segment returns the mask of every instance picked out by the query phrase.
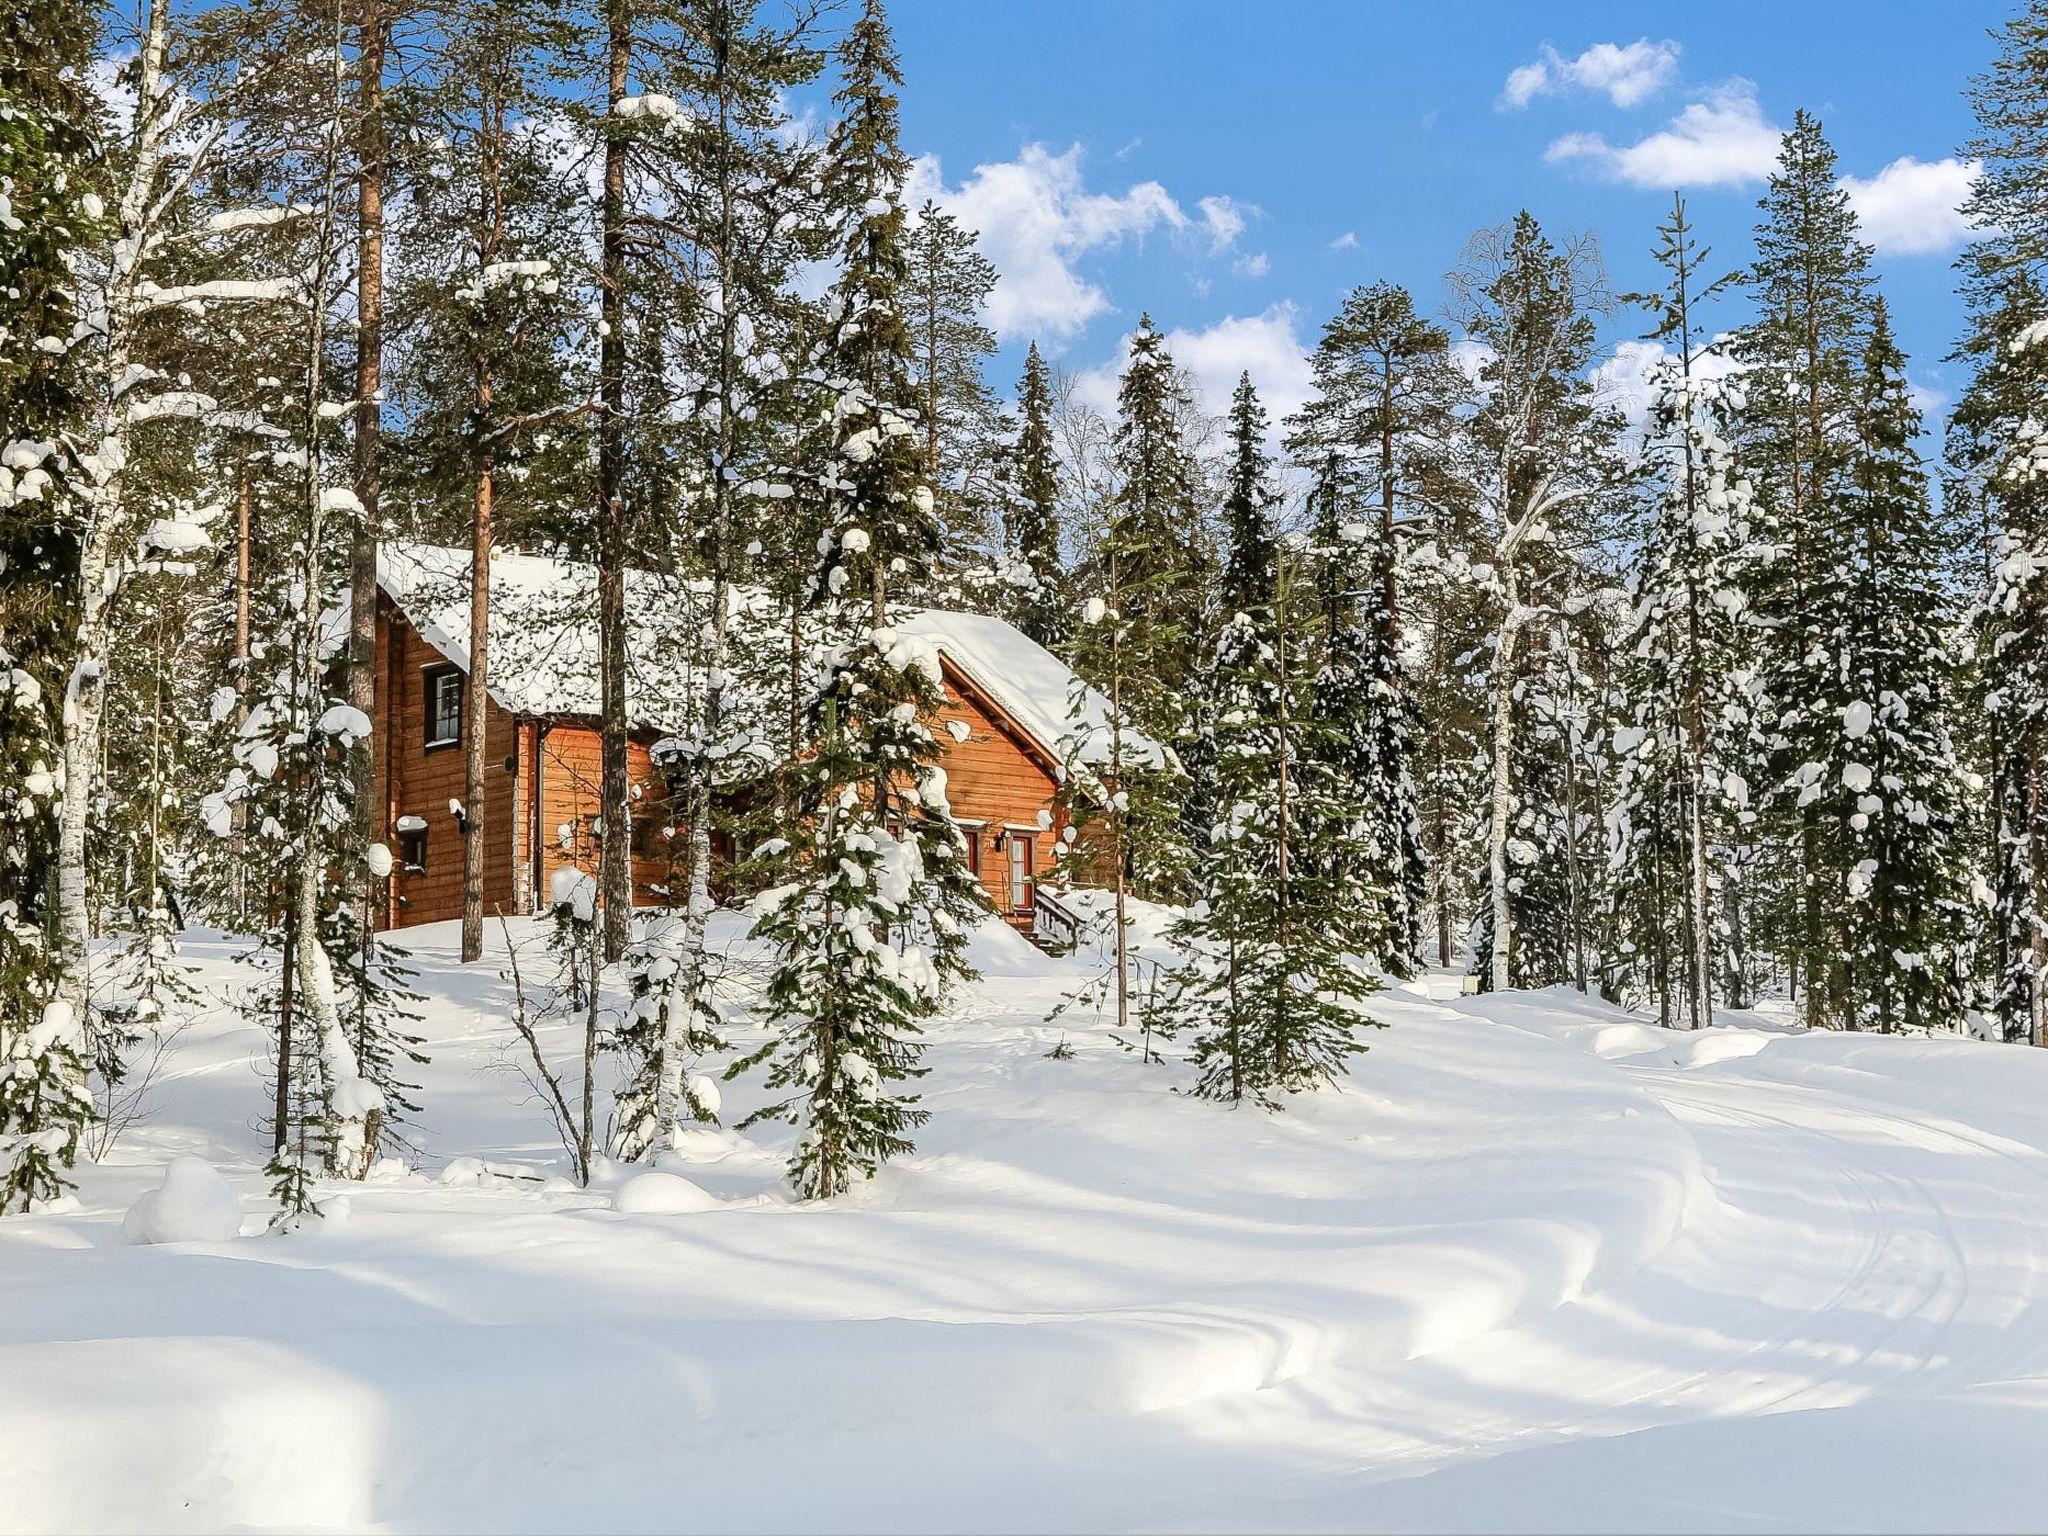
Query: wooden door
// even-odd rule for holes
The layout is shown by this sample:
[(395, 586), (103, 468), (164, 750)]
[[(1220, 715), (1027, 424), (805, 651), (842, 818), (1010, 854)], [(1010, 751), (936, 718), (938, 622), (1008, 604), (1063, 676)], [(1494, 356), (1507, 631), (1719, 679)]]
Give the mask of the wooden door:
[(1009, 905), (1013, 912), (1028, 912), (1032, 906), (1032, 883), (1034, 840), (1027, 834), (1012, 832), (1004, 838), (1008, 857)]

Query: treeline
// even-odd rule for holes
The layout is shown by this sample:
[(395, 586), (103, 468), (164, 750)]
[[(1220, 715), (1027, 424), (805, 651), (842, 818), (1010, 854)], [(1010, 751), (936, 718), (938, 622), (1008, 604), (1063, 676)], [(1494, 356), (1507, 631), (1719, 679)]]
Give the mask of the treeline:
[[(1975, 87), (1978, 238), (1961, 265), (1972, 376), (1934, 467), (1877, 280), (1819, 123), (1799, 115), (1759, 209), (1753, 262), (1719, 267), (1674, 199), (1652, 295), (1612, 293), (1592, 240), (1546, 233), (1528, 213), (1472, 238), (1437, 307), (1385, 282), (1357, 289), (1322, 331), (1307, 406), (1274, 424), (1248, 377), (1217, 421), (1142, 319), (1109, 417), (1034, 346), (1007, 401), (983, 309), (998, 275), (942, 207), (905, 207), (896, 56), (879, 0), (847, 19), (741, 0), (147, 0), (131, 38), (74, 5), (34, 0), (0, 34), (0, 1004), (0, 1210), (56, 1196), (67, 1164), (118, 1125), (137, 1061), (183, 1003), (174, 933), (187, 912), (262, 934), (275, 1072), (272, 1173), (287, 1217), (310, 1206), (316, 1176), (359, 1177), (403, 1133), (413, 1039), (401, 960), (373, 930), (392, 865), (370, 788), (377, 549), (391, 538), (565, 554), (595, 566), (603, 750), (595, 960), (620, 962), (623, 1021), (588, 1006), (584, 1074), (616, 1050), (625, 1084), (610, 1110), (557, 1093), (573, 1153), (648, 1157), (712, 1107), (688, 1067), (723, 1039), (708, 939), (714, 830), (740, 804), (756, 933), (772, 955), (758, 1068), (800, 1131), (790, 1176), (802, 1193), (830, 1196), (910, 1144), (921, 1024), (960, 974), (976, 900), (938, 772), (936, 669), (889, 624), (907, 604), (1000, 612), (1118, 702), (1106, 741), (1078, 731), (1063, 797), (1075, 859), (1113, 886), (1117, 1015), (1132, 1024), (1131, 902), (1173, 905), (1183, 961), (1144, 989), (1154, 1019), (1177, 1018), (1210, 1094), (1266, 1101), (1329, 1078), (1357, 1048), (1371, 976), (1466, 960), (1489, 987), (1577, 984), (1693, 1027), (1782, 988), (1815, 1026), (1959, 1029), (2048, 1044), (2048, 528), (2039, 509), (2048, 355), (2048, 0), (2030, 0)], [(638, 669), (690, 680), (667, 744), (676, 906), (632, 919), (626, 688)], [(491, 590), (469, 592), (463, 954), (483, 945)], [(628, 655), (627, 571), (687, 576), (704, 612), (670, 657)], [(1646, 416), (1631, 421), (1604, 386), (1599, 336), (1636, 316), (1664, 349)], [(787, 643), (761, 647), (730, 620), (742, 590), (777, 613)], [(831, 84), (822, 132), (791, 119), (792, 97)]]

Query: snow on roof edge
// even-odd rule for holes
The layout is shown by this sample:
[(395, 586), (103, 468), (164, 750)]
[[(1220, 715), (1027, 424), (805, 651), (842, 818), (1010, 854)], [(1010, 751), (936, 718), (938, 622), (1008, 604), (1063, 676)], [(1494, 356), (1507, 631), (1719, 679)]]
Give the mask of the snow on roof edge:
[[(924, 609), (910, 613), (895, 627), (926, 639), (1056, 764), (1065, 761), (1077, 737), (1071, 710), (1078, 699), (1082, 716), (1079, 741), (1081, 759), (1099, 767), (1106, 757), (1110, 701), (1042, 646), (1002, 618), (953, 610)], [(453, 631), (439, 620), (421, 590), (434, 581), (468, 580), (469, 550), (389, 540), (379, 547), (377, 585), (426, 642), (467, 673), (470, 666), (466, 632)], [(493, 585), (531, 588), (537, 579), (556, 590), (582, 590), (594, 584), (594, 567), (582, 562), (493, 551)], [(511, 713), (531, 716), (596, 714), (595, 700), (539, 689), (533, 676), (509, 676), (495, 665), (486, 687), (492, 698)], [(1154, 767), (1166, 761), (1161, 747), (1132, 725), (1123, 731), (1126, 751)], [(556, 643), (542, 645), (544, 651), (574, 650), (563, 642), (570, 625), (558, 625)], [(496, 626), (492, 629), (494, 662), (501, 653)], [(568, 681), (558, 671), (552, 679), (558, 689)], [(588, 680), (594, 695), (595, 673)]]

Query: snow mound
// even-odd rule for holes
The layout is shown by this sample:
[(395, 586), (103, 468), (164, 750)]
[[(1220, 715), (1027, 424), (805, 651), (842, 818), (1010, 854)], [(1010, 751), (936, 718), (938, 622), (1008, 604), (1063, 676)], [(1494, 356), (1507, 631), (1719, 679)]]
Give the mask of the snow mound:
[(689, 1180), (675, 1174), (657, 1171), (640, 1174), (622, 1185), (614, 1197), (614, 1209), (622, 1213), (640, 1215), (674, 1215), (691, 1214), (720, 1207), (723, 1203)]
[(191, 1156), (180, 1156), (167, 1163), (160, 1187), (145, 1193), (128, 1211), (122, 1223), (122, 1239), (131, 1246), (189, 1242), (223, 1242), (239, 1237), (242, 1223), (242, 1200), (232, 1184), (205, 1160)]

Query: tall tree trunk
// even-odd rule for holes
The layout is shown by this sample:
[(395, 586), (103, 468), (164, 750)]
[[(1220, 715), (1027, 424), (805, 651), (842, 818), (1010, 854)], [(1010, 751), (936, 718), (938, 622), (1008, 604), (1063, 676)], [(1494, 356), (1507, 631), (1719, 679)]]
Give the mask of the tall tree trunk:
[[(490, 602), (490, 565), (493, 537), (494, 455), (488, 445), (481, 450), (476, 465), (471, 547), (472, 575), (469, 614), (469, 671), (462, 698), (465, 789), (461, 823), (463, 861), (461, 959), (467, 964), (482, 958), (487, 812), (486, 774), (488, 769), (485, 738), (488, 716), (488, 633)], [(476, 395), (480, 420), (488, 421), (493, 388), (487, 363), (477, 359)]]
[(633, 890), (626, 689), (625, 569), (628, 545), (624, 494), (625, 352), (623, 300), (626, 277), (626, 191), (627, 143), (619, 128), (618, 105), (627, 95), (632, 46), (629, 0), (607, 0), (608, 56), (607, 113), (601, 196), (602, 247), (598, 462), (597, 565), (600, 696), (600, 946), (607, 962), (623, 955), (629, 933)]
[(2030, 1015), (2029, 1039), (2038, 1047), (2048, 1047), (2048, 783), (2048, 766), (2043, 765), (2038, 728), (2028, 750), (2027, 773), (2028, 874), (2032, 890), (2033, 929), (2030, 948), (2032, 962), (2027, 1001)]
[[(706, 688), (702, 729), (706, 747), (716, 744), (724, 725), (725, 675), (730, 626), (732, 546), (730, 518), (737, 417), (734, 398), (738, 371), (738, 301), (732, 280), (736, 239), (735, 188), (728, 158), (720, 160), (719, 219), (712, 253), (717, 264), (718, 323), (716, 456), (713, 467), (711, 522), (707, 539), (711, 573), (712, 620), (705, 665)], [(708, 919), (711, 911), (712, 818), (714, 810), (713, 760), (708, 756), (694, 765), (687, 808), (689, 839), (683, 944), (688, 990), (682, 1010), (670, 1009), (657, 1092), (658, 1135), (672, 1147), (684, 1090), (683, 1063), (688, 1044), (711, 1016), (710, 977), (705, 961)], [(730, 136), (731, 64), (728, 6), (719, 3), (711, 8), (717, 38), (714, 87), (721, 141)]]
[[(381, 480), (381, 365), (383, 318), (383, 179), (386, 150), (382, 119), (382, 87), (386, 22), (383, 0), (358, 0), (358, 108), (361, 120), (356, 181), (358, 194), (356, 376), (353, 489), (361, 507), (351, 548), (348, 696), (350, 704), (367, 718), (375, 719), (377, 575)], [(365, 848), (384, 834), (376, 793), (376, 732), (355, 741), (351, 751), (356, 846)], [(386, 880), (373, 875), (364, 863), (358, 920), (365, 959), (371, 955)]]
[[(251, 475), (245, 460), (236, 466), (236, 556), (234, 592), (235, 610), (234, 656), (235, 660), (233, 722), (238, 735), (248, 718), (248, 673), (251, 662), (251, 518), (253, 491)], [(232, 900), (237, 928), (248, 927), (247, 804), (238, 797), (232, 809)]]
[(1513, 658), (1519, 625), (1519, 576), (1510, 562), (1502, 569), (1506, 614), (1495, 655), (1494, 709), (1491, 778), (1490, 823), (1488, 850), (1492, 922), (1490, 984), (1495, 991), (1506, 991), (1511, 985), (1512, 914), (1508, 886), (1508, 846), (1513, 805), (1512, 749), (1513, 737)]
[[(462, 697), (465, 791), (462, 812), (463, 878), (461, 960), (470, 964), (482, 958), (488, 815), (486, 736), (489, 680), (488, 649), (490, 601), (490, 563), (494, 535), (495, 449), (492, 423), (495, 400), (495, 369), (490, 351), (479, 340), (471, 356), (474, 419), (477, 425), (471, 540), (471, 585), (469, 611), (469, 670)], [(502, 98), (494, 98), (482, 110), (482, 185), (479, 190), (479, 266), (487, 270), (503, 250), (505, 210), (502, 171), (507, 112)]]
[(105, 344), (92, 418), (83, 439), (98, 452), (105, 471), (82, 479), (77, 621), (73, 665), (60, 717), (65, 775), (58, 817), (55, 948), (61, 997), (68, 1003), (81, 1050), (90, 1010), (91, 911), (87, 879), (87, 836), (104, 754), (105, 677), (111, 636), (115, 558), (132, 537), (131, 521), (122, 504), (128, 431), (126, 403), (120, 394), (133, 359), (143, 255), (159, 221), (154, 205), (169, 110), (164, 68), (169, 28), (169, 0), (150, 0), (138, 60), (135, 142), (119, 211), (120, 240), (114, 241), (106, 291)]
[[(306, 313), (306, 373), (302, 404), (304, 440), (300, 492), (306, 523), (293, 680), (301, 762), (298, 821), (291, 873), (299, 1010), (310, 1030), (321, 1067), (327, 1150), (331, 1169), (345, 1178), (362, 1178), (376, 1152), (376, 1099), (360, 1077), (360, 1062), (341, 1017), (333, 970), (322, 936), (321, 891), (335, 850), (326, 834), (320, 773), (329, 742), (315, 723), (324, 692), (326, 493), (322, 435), (325, 410), (327, 324), (324, 306), (335, 247), (335, 210), (341, 180), (337, 134), (329, 136), (319, 203), (312, 233), (315, 254), (305, 287), (312, 298)], [(331, 103), (331, 125), (339, 129), (341, 103), (338, 85)], [(342, 38), (338, 11), (333, 42), (338, 57)]]

